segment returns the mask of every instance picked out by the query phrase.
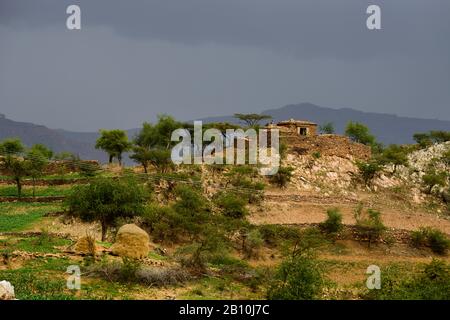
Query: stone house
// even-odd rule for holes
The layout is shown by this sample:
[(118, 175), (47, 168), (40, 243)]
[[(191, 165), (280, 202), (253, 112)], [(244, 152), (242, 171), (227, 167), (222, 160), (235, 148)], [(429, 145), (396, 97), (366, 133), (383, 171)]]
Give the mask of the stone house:
[[(365, 160), (370, 159), (371, 153), (370, 147), (365, 145), (353, 142), (348, 137), (334, 134), (318, 134), (318, 124), (309, 121), (289, 119), (291, 120), (282, 121), (275, 124), (273, 123), (266, 126), (267, 129), (279, 129), (280, 142), (285, 143), (291, 153), (302, 155), (313, 155), (336, 156), (351, 159), (361, 159)], [(268, 135), (270, 136), (270, 131)]]
[(307, 121), (290, 119), (291, 120), (282, 121), (275, 124), (269, 124), (268, 128), (280, 129), (280, 135), (289, 136), (313, 136), (317, 135), (317, 129), (318, 125), (315, 123)]

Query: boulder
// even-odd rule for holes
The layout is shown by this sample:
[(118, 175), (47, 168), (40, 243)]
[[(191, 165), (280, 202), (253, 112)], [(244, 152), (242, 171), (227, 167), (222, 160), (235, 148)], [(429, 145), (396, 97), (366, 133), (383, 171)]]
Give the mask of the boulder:
[(94, 240), (92, 243), (92, 238), (88, 236), (84, 236), (84, 237), (79, 238), (74, 247), (74, 251), (77, 253), (82, 254), (92, 254), (93, 250), (95, 253), (97, 250), (96, 244)]
[(145, 231), (134, 224), (126, 224), (121, 227), (118, 231), (116, 238), (116, 242), (112, 245), (111, 249), (112, 253), (119, 256), (139, 259), (147, 257), (149, 253), (150, 247), (150, 242), (149, 235)]
[(0, 300), (14, 300), (15, 298), (14, 288), (11, 284), (10, 282), (4, 281), (0, 281)]

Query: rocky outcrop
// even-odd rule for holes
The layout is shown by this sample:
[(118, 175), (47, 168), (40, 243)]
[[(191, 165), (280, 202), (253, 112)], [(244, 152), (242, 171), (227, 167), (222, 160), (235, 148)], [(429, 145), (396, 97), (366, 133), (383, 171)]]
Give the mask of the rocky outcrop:
[(427, 148), (415, 151), (408, 155), (408, 167), (399, 167), (396, 174), (399, 178), (412, 184), (420, 186), (422, 181), (422, 178), (430, 168), (439, 171), (450, 172), (450, 166), (442, 161), (442, 155), (450, 149), (450, 141), (445, 143), (435, 144)]
[(329, 134), (324, 135), (310, 136), (303, 137), (299, 136), (290, 136), (284, 138), (285, 142), (289, 145), (290, 153), (301, 155), (310, 155), (333, 156), (348, 159), (368, 160), (371, 156), (371, 147), (351, 141), (348, 137), (339, 135)]
[(337, 156), (321, 156), (317, 158), (307, 155), (303, 156), (294, 154), (289, 154), (284, 162), (284, 166), (290, 166), (294, 168), (293, 176), (290, 184), (300, 190), (304, 190), (319, 191), (324, 188), (329, 188), (343, 190), (350, 187), (353, 177), (358, 171), (353, 159), (344, 158)]

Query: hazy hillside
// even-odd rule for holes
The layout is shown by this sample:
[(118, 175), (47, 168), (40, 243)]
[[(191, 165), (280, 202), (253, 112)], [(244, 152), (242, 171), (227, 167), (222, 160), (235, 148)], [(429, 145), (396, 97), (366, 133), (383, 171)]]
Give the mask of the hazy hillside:
[(7, 138), (19, 138), (28, 146), (38, 143), (41, 143), (46, 145), (56, 152), (67, 151), (73, 152), (83, 158), (104, 160), (106, 158), (104, 154), (93, 147), (93, 141), (95, 141), (95, 134), (85, 133), (81, 134), (77, 133), (71, 134), (62, 130), (53, 130), (41, 125), (37, 125), (32, 123), (20, 122), (14, 121), (6, 118), (2, 115), (0, 115), (0, 140)]
[[(412, 136), (414, 133), (432, 130), (443, 130), (450, 131), (450, 121), (445, 121), (429, 119), (421, 119), (395, 116), (397, 115), (374, 113), (364, 112), (348, 108), (335, 109), (322, 107), (307, 103), (293, 105), (288, 105), (281, 108), (266, 110), (261, 113), (271, 115), (275, 121), (286, 120), (291, 118), (309, 120), (321, 124), (328, 122), (333, 122), (335, 126), (337, 133), (343, 133), (346, 125), (349, 121), (357, 121), (366, 124), (380, 141), (386, 144), (395, 143), (409, 143), (413, 142)], [(218, 121), (226, 121), (236, 123), (236, 119), (231, 116), (217, 117), (202, 119), (207, 122)]]
[[(357, 121), (367, 124), (380, 141), (386, 144), (393, 143), (412, 143), (412, 135), (417, 132), (432, 130), (445, 130), (450, 131), (450, 121), (401, 117), (395, 115), (364, 112), (355, 110), (349, 108), (335, 109), (322, 107), (307, 103), (303, 103), (265, 111), (261, 113), (271, 115), (275, 122), (292, 118), (309, 120), (321, 124), (329, 121), (333, 122), (338, 133), (342, 133), (348, 121)], [(57, 152), (64, 151), (70, 151), (86, 159), (97, 159), (104, 162), (108, 159), (104, 153), (94, 148), (98, 132), (75, 132), (51, 129), (41, 125), (10, 120), (0, 114), (0, 140), (9, 137), (19, 137), (27, 145), (38, 143), (44, 143)], [(201, 119), (206, 122), (219, 121), (238, 122), (231, 116), (225, 116)], [(127, 131), (130, 139), (137, 133), (139, 129), (131, 129)], [(124, 158), (127, 163), (131, 163), (127, 157)]]

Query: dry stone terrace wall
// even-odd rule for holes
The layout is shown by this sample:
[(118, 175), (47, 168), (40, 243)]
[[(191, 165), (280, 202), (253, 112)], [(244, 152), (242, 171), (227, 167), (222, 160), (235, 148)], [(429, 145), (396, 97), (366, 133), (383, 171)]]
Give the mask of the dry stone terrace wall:
[(285, 142), (288, 146), (290, 153), (301, 155), (312, 155), (316, 153), (326, 156), (335, 156), (347, 159), (358, 160), (368, 160), (371, 156), (371, 151), (370, 147), (362, 144), (353, 142), (347, 136), (333, 135), (323, 135), (302, 137), (294, 135), (289, 135), (282, 133), (281, 136), (281, 141)]
[[(101, 167), (99, 161), (95, 160), (60, 160), (58, 161), (52, 161), (48, 163), (44, 170), (44, 173), (49, 175), (54, 174), (66, 173), (81, 172), (80, 167), (84, 167), (88, 166), (93, 168), (100, 169)], [(0, 175), (7, 175), (7, 172), (4, 170), (0, 170)]]
[(69, 160), (64, 160), (62, 161), (53, 161), (48, 164), (45, 169), (45, 174), (58, 174), (62, 171), (65, 173), (76, 172), (80, 172), (80, 167), (84, 167), (88, 166), (94, 168), (100, 169), (101, 167), (99, 161), (95, 160), (75, 160), (77, 161)]

